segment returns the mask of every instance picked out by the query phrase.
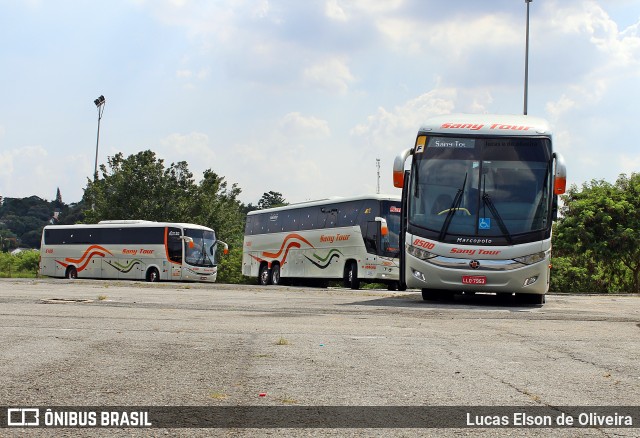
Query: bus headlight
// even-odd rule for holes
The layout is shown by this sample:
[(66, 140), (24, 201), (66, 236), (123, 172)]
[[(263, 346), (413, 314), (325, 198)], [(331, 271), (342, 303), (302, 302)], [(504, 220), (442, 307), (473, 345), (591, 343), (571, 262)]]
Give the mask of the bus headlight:
[(521, 257), (514, 258), (515, 261), (528, 265), (534, 264), (539, 262), (545, 260), (550, 253), (550, 249), (546, 251), (537, 253)]
[(433, 254), (421, 248), (412, 245), (408, 245), (407, 248), (407, 253), (413, 256), (422, 260), (427, 260), (433, 258), (437, 256), (436, 254)]

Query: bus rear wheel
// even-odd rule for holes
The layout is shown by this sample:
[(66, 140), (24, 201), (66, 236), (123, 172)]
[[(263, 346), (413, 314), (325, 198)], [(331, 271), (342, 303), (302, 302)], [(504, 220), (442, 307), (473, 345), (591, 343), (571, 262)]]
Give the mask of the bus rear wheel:
[(273, 285), (277, 285), (281, 284), (281, 274), (280, 265), (276, 263), (272, 265), (271, 274), (271, 282)]
[(157, 269), (152, 267), (147, 271), (146, 280), (149, 282), (158, 282), (159, 280), (159, 273)]
[(270, 284), (271, 277), (270, 274), (269, 269), (266, 263), (265, 263), (261, 265), (259, 269), (258, 282), (260, 285), (265, 286)]
[(70, 266), (66, 269), (65, 276), (68, 279), (77, 279), (78, 277), (77, 269), (73, 266)]

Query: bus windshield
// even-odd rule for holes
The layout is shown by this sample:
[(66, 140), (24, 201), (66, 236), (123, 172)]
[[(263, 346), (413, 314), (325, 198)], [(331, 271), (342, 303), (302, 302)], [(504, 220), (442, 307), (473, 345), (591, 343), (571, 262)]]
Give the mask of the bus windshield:
[(185, 250), (186, 254), (185, 261), (188, 264), (193, 266), (206, 267), (216, 266), (215, 255), (216, 254), (217, 242), (214, 231), (198, 229), (184, 228), (184, 235), (193, 239), (192, 243), (187, 244)]
[(430, 137), (425, 148), (415, 153), (412, 170), (413, 176), (410, 190), (409, 223), (414, 226), (431, 231), (442, 241), (462, 241), (466, 238), (476, 239), (499, 238), (511, 244), (513, 237), (548, 229), (551, 223), (550, 206), (551, 188), (551, 146), (549, 140), (544, 138), (474, 138)]

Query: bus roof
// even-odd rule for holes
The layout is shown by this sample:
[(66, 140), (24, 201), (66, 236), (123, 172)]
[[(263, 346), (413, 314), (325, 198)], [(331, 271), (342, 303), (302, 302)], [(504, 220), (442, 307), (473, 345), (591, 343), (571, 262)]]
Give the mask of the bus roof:
[(466, 135), (475, 134), (497, 136), (538, 136), (543, 135), (547, 137), (551, 137), (551, 129), (549, 123), (543, 119), (526, 115), (504, 115), (482, 114), (449, 114), (435, 117), (428, 120), (420, 127), (419, 135), (448, 134)]
[(364, 200), (395, 201), (399, 201), (401, 200), (399, 195), (374, 194), (363, 195), (348, 197), (333, 197), (322, 199), (289, 204), (285, 206), (275, 207), (267, 209), (257, 210), (251, 211), (246, 214), (250, 215), (287, 210), (298, 208), (320, 206), (337, 203)]
[(63, 228), (129, 228), (152, 227), (176, 227), (208, 230), (212, 230), (211, 228), (195, 224), (183, 223), (160, 222), (141, 220), (108, 220), (106, 221), (101, 221), (96, 224), (86, 224), (64, 225), (48, 225), (44, 227), (45, 229), (54, 228), (62, 229)]

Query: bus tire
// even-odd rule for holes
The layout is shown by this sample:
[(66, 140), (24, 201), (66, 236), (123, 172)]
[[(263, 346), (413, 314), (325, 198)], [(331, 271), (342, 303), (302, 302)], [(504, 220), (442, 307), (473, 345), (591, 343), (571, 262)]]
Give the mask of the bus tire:
[(271, 284), (276, 285), (280, 285), (281, 283), (281, 273), (280, 266), (278, 263), (274, 263), (273, 265), (272, 263), (271, 276)]
[(422, 294), (423, 300), (428, 301), (444, 301), (453, 300), (455, 296), (455, 291), (435, 289), (422, 289)]
[(516, 297), (521, 303), (537, 305), (541, 305), (545, 304), (546, 300), (546, 295), (542, 294), (516, 294)]
[(259, 269), (258, 282), (259, 285), (266, 286), (270, 284), (270, 282), (271, 278), (269, 269), (266, 263), (262, 263)]
[(345, 287), (348, 287), (352, 289), (356, 290), (360, 288), (360, 282), (358, 278), (357, 266), (357, 262), (353, 261), (348, 262), (345, 268), (344, 277), (344, 283)]
[(148, 269), (146, 276), (146, 281), (151, 282), (158, 282), (159, 280), (159, 274), (158, 270), (154, 267), (152, 267)]
[(65, 273), (65, 278), (70, 279), (77, 279), (78, 277), (77, 269), (73, 266), (68, 266)]

